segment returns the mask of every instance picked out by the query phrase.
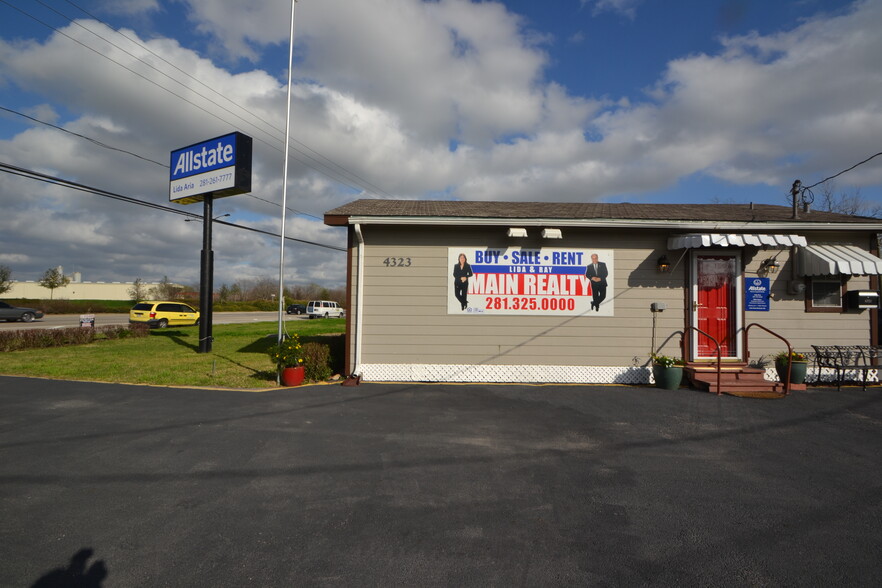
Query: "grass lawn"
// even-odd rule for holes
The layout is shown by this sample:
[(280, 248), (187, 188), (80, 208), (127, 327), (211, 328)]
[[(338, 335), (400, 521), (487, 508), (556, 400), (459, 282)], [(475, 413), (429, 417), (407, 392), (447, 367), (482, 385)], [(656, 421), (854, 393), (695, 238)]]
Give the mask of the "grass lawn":
[[(275, 369), (265, 350), (276, 341), (278, 325), (272, 322), (242, 324), (214, 325), (212, 353), (198, 354), (199, 326), (152, 330), (147, 338), (104, 340), (87, 345), (8, 352), (0, 354), (0, 373), (7, 375), (37, 376), (63, 379), (178, 386), (207, 386), (237, 388), (274, 388), (276, 379)], [(303, 343), (313, 341), (330, 344), (333, 373), (341, 373), (343, 366), (345, 319), (323, 319), (306, 321), (288, 321), (285, 328), (289, 334), (297, 333)]]

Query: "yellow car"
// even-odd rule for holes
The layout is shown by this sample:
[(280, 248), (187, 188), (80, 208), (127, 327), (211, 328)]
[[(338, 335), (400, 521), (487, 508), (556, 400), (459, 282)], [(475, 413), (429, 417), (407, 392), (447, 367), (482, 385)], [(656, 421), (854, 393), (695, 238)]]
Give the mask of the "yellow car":
[(199, 325), (200, 313), (188, 305), (183, 303), (170, 301), (143, 301), (136, 304), (130, 311), (129, 322), (146, 324), (152, 328), (165, 328), (169, 326), (180, 326)]

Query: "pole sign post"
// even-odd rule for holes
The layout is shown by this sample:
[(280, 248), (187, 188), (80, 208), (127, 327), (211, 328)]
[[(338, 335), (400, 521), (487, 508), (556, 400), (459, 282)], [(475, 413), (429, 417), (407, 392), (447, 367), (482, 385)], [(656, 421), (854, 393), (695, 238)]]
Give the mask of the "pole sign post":
[(187, 204), (203, 201), (203, 246), (200, 265), (200, 328), (199, 353), (209, 353), (212, 347), (213, 271), (213, 258), (211, 229), (213, 220), (213, 199), (251, 192), (252, 160), (252, 138), (237, 132), (205, 141), (171, 152), (169, 197), (171, 202)]
[(237, 132), (185, 147), (171, 152), (169, 197), (171, 202), (188, 204), (202, 201), (207, 193), (214, 198), (230, 196), (250, 192), (251, 188), (252, 138)]

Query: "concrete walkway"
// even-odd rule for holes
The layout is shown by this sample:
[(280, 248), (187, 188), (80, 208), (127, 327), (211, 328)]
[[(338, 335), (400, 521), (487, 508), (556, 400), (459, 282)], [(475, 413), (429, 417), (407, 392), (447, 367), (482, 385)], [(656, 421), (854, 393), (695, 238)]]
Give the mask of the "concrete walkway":
[(90, 586), (882, 586), (882, 399), (879, 388), (813, 389), (779, 400), (750, 400), (683, 390), (673, 392), (638, 387), (363, 384), (359, 387), (315, 386), (258, 393), (142, 387), (0, 377), (0, 586), (63, 585), (50, 582), (77, 574)]

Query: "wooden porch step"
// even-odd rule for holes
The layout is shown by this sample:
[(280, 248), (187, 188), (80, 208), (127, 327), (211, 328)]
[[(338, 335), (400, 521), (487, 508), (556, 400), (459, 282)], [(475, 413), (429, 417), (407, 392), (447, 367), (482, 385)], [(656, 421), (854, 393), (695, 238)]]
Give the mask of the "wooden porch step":
[[(721, 368), (719, 389), (717, 385), (716, 366), (698, 365), (687, 365), (685, 369), (687, 377), (695, 388), (716, 394), (720, 391), (725, 394), (743, 397), (760, 398), (776, 398), (784, 396), (784, 385), (780, 382), (765, 380), (764, 375), (766, 370), (739, 365), (729, 365)], [(791, 391), (806, 390), (805, 384), (791, 384)]]
[(723, 394), (745, 398), (774, 399), (786, 398), (786, 396), (783, 392), (771, 391), (738, 391), (724, 390)]
[[(758, 383), (745, 383), (721, 381), (722, 392), (736, 394), (742, 392), (772, 392), (784, 394), (784, 385), (779, 382), (774, 382), (768, 381), (764, 384)], [(713, 393), (717, 393), (717, 388), (715, 380), (713, 383), (709, 383), (705, 386), (700, 386), (700, 388)], [(791, 392), (806, 390), (806, 384), (791, 384), (790, 388)]]

